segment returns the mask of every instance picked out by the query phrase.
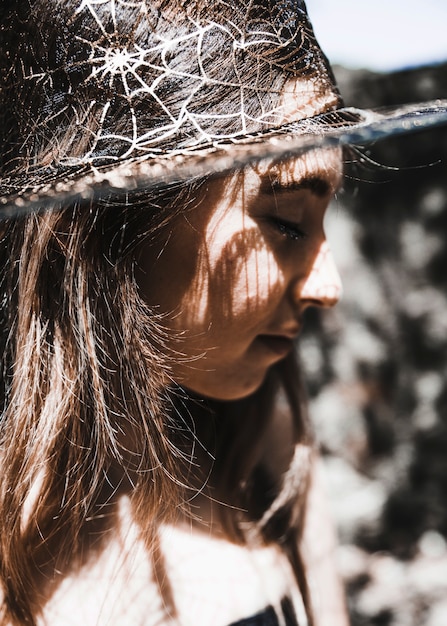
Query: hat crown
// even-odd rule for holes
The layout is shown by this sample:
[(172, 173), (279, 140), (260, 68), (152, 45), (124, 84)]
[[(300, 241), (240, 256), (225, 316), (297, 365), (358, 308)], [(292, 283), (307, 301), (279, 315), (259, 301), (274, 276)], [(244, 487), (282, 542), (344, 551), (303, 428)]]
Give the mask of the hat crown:
[(296, 76), (310, 77), (324, 88), (335, 89), (330, 68), (314, 37), (303, 2), (299, 0), (214, 1), (192, 0), (181, 3), (161, 0), (15, 0), (4, 11), (1, 28), (3, 54), (0, 65), (4, 86), (0, 114), (3, 137), (2, 174), (9, 175), (113, 163), (128, 159), (174, 154), (280, 125), (278, 103), (285, 81)]

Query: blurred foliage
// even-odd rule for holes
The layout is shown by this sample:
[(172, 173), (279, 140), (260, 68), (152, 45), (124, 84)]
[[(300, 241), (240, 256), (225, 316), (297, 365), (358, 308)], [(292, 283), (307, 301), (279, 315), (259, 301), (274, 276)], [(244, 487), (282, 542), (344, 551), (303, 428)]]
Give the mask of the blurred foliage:
[[(357, 567), (344, 564), (353, 625), (373, 624), (417, 626), (447, 623), (447, 612), (440, 611), (440, 604), (447, 595), (447, 580), (434, 581), (428, 590), (418, 576), (428, 578), (423, 568), (442, 558), (447, 565), (447, 385), (447, 127), (383, 141), (363, 151), (353, 150), (349, 157), (346, 184), (333, 217), (332, 234), (335, 252), (339, 243), (345, 291), (343, 302), (332, 312), (309, 311), (307, 328), (302, 341), (302, 356), (316, 432), (327, 462), (342, 542), (357, 556)], [(385, 76), (339, 69), (337, 73), (347, 104), (376, 107), (447, 96), (447, 65)], [(377, 580), (377, 570), (395, 566), (393, 583)], [(395, 601), (386, 600), (387, 589), (397, 584)], [(379, 589), (376, 603), (365, 601)]]

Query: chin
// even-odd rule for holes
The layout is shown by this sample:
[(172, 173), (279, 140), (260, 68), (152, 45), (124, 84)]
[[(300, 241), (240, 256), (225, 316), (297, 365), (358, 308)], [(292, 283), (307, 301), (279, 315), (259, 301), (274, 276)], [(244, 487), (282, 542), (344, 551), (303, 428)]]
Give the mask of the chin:
[(253, 377), (245, 380), (238, 379), (234, 381), (218, 381), (214, 384), (190, 385), (186, 384), (185, 387), (196, 394), (212, 400), (226, 402), (242, 400), (254, 394), (261, 386), (266, 376), (266, 370), (262, 375)]

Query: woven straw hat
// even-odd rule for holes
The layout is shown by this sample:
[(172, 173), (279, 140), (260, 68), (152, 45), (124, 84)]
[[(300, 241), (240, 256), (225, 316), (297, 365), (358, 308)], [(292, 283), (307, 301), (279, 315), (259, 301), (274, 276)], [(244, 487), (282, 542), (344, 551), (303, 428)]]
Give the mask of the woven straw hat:
[[(260, 158), (293, 155), (311, 147), (336, 143), (364, 143), (392, 132), (406, 132), (426, 126), (447, 122), (447, 103), (440, 101), (384, 114), (343, 107), (329, 63), (316, 42), (303, 0), (183, 0), (4, 0), (0, 29), (2, 83), (0, 117), (2, 137), (0, 211), (5, 214), (103, 194), (106, 189), (120, 190), (186, 179), (209, 172), (222, 172)], [(290, 80), (303, 79), (310, 90), (308, 100), (322, 103), (318, 115), (307, 114), (305, 106), (294, 120), (284, 120), (281, 98)]]

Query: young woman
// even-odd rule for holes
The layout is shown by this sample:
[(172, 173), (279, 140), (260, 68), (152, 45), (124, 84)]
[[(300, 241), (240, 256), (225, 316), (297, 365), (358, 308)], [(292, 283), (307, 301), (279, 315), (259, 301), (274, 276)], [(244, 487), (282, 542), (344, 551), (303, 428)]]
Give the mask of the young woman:
[[(344, 605), (331, 562), (329, 528), (314, 474), (312, 444), (293, 346), (307, 306), (333, 306), (341, 286), (323, 230), (324, 213), (342, 178), (342, 157), (338, 147), (314, 149), (286, 158), (274, 141), (307, 130), (316, 133), (344, 117), (328, 63), (315, 41), (303, 2), (264, 0), (250, 2), (141, 0), (17, 0), (2, 12), (2, 196), (4, 205), (35, 210), (1, 222), (1, 472), (0, 484), (2, 624), (70, 625), (136, 624), (147, 625), (309, 624), (339, 626), (346, 624)], [(247, 166), (236, 170), (226, 164), (250, 153)], [(213, 173), (214, 167), (228, 170), (224, 176)], [(269, 158), (257, 159), (267, 145)]]

